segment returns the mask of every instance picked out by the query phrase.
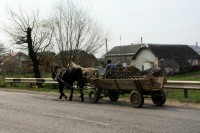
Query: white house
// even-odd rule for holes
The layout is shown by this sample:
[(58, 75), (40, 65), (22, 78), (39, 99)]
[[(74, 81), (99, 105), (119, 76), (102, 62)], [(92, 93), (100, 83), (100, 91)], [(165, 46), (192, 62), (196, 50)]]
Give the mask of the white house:
[(157, 64), (159, 59), (164, 59), (165, 61), (165, 66), (167, 71), (173, 73), (185, 72), (196, 68), (197, 70), (199, 67), (199, 61), (200, 57), (193, 49), (186, 45), (180, 45), (158, 44), (148, 44), (147, 46), (139, 49), (132, 59), (131, 64), (140, 70), (145, 70), (150, 68), (155, 64)]

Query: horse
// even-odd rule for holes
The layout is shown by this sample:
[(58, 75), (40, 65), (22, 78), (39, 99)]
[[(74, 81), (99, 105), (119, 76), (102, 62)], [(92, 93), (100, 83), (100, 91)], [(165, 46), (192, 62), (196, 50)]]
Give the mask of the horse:
[(93, 68), (89, 67), (91, 68), (87, 68), (81, 67), (82, 66), (75, 64), (77, 63), (71, 62), (67, 65), (70, 67), (74, 67), (83, 69), (82, 70), (83, 76), (86, 82), (89, 82), (89, 79), (92, 78), (98, 78), (100, 74), (99, 73), (98, 69)]
[(84, 101), (83, 87), (85, 86), (85, 82), (84, 81), (82, 72), (81, 68), (70, 67), (66, 68), (61, 68), (57, 66), (51, 66), (51, 70), (52, 76), (53, 79), (58, 81), (59, 89), (60, 94), (59, 99), (62, 99), (63, 96), (66, 100), (67, 98), (68, 97), (64, 94), (63, 90), (65, 85), (71, 90), (70, 97), (69, 96), (69, 101), (72, 101), (74, 89), (73, 85), (75, 81), (77, 81), (79, 89), (80, 97), (81, 97), (81, 101)]
[(99, 71), (97, 69), (91, 68), (82, 68), (83, 75), (86, 81), (87, 82), (88, 82), (90, 78), (98, 78), (99, 76)]

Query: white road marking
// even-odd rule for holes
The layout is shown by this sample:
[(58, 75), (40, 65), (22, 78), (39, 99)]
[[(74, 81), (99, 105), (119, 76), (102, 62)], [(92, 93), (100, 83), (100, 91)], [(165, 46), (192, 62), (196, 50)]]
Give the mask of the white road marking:
[(54, 117), (63, 118), (64, 118), (64, 116), (54, 115), (55, 114), (43, 113), (46, 115)]
[(59, 118), (65, 118), (72, 119), (76, 120), (83, 121), (91, 123), (94, 123), (106, 126), (110, 126), (111, 124), (101, 122), (97, 121), (89, 120), (76, 117), (68, 117), (57, 115), (47, 113), (43, 113), (46, 115)]
[(77, 120), (82, 121), (93, 123), (100, 124), (106, 126), (110, 126), (112, 124), (109, 124), (101, 122), (91, 120), (83, 119), (76, 117), (68, 117), (68, 118)]

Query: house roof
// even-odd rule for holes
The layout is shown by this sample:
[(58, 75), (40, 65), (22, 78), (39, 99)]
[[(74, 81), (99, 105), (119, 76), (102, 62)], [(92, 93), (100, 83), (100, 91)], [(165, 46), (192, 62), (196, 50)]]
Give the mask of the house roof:
[(117, 46), (116, 46), (110, 50), (107, 54), (108, 55), (113, 55), (126, 54), (126, 55), (129, 54), (135, 54), (141, 47), (141, 45), (139, 44), (131, 44), (131, 45)]
[(27, 55), (21, 52), (12, 52), (10, 53), (5, 53), (0, 56), (0, 60), (1, 62), (4, 61), (9, 60), (14, 57), (19, 56), (23, 56), (27, 57)]
[(200, 56), (191, 48), (187, 45), (161, 45), (149, 44), (148, 46), (151, 51), (153, 52), (156, 57), (161, 58), (165, 58), (163, 59), (170, 58), (187, 58), (185, 59), (192, 58), (196, 58)]
[(197, 45), (187, 45), (190, 47), (200, 55), (200, 47)]

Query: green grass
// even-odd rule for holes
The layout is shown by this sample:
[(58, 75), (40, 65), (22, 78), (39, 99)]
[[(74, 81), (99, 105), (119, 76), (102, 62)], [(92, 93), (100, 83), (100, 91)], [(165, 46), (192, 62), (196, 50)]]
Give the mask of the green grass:
[(166, 90), (167, 96), (168, 98), (178, 100), (178, 101), (189, 102), (200, 103), (200, 90), (189, 90), (188, 93), (188, 98), (184, 98), (184, 90), (180, 89), (176, 90)]
[[(168, 98), (177, 100), (185, 102), (193, 102), (200, 103), (200, 90), (188, 90), (188, 98), (184, 98), (184, 90), (182, 89), (174, 90), (171, 89), (167, 90), (166, 89), (167, 95)], [(189, 73), (175, 75), (173, 76), (167, 77), (167, 80), (173, 80), (188, 81), (200, 81), (200, 71), (198, 71)]]
[(191, 81), (200, 81), (200, 71), (195, 71), (197, 72), (193, 72), (184, 74), (180, 74), (168, 77), (166, 78), (169, 80), (176, 80)]

